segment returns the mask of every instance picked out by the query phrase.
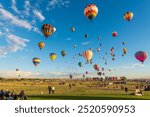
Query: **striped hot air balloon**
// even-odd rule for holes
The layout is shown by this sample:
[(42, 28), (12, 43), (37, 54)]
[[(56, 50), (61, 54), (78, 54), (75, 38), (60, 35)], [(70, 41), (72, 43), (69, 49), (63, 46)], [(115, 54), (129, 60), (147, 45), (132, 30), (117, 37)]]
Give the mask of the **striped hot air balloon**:
[(38, 58), (36, 57), (32, 59), (32, 61), (36, 68), (37, 64), (38, 66), (41, 61), (39, 58)]
[(98, 13), (98, 7), (94, 4), (90, 4), (86, 6), (84, 10), (84, 14), (88, 19), (92, 21), (97, 15)]

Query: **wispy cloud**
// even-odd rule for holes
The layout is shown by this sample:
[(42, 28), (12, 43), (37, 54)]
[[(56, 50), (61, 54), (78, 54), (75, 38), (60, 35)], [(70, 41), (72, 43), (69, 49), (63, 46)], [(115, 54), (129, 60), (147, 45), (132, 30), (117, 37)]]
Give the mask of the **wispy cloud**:
[(25, 8), (24, 14), (27, 16), (29, 16), (29, 12), (30, 12), (31, 5), (29, 0), (25, 0), (24, 5), (24, 10)]
[(16, 35), (9, 33), (6, 35), (5, 35), (7, 39), (6, 42), (7, 40), (8, 45), (4, 46), (0, 46), (0, 56), (4, 56), (8, 54), (9, 53), (17, 52), (17, 51), (21, 50), (25, 47), (26, 47), (27, 42), (29, 42), (29, 40), (24, 38), (22, 38)]
[(17, 13), (19, 13), (19, 11), (16, 6), (16, 0), (11, 0), (11, 8)]
[(73, 38), (69, 37), (65, 39), (68, 41), (73, 40), (71, 39)]
[(4, 9), (0, 8), (0, 14), (1, 20), (4, 20), (2, 21), (8, 22), (16, 26), (25, 28), (31, 30), (32, 28), (31, 24), (25, 20), (20, 19), (16, 16), (15, 16), (11, 13), (8, 11)]
[(139, 67), (144, 67), (144, 64), (139, 63), (135, 63), (133, 64), (132, 65), (132, 66)]
[(83, 42), (80, 44), (85, 45), (89, 45), (90, 44), (89, 40), (88, 42)]
[(48, 10), (49, 10), (53, 9), (57, 7), (60, 8), (64, 6), (67, 7), (69, 6), (70, 2), (69, 0), (49, 0), (49, 2), (46, 8)]
[(3, 6), (0, 2), (0, 8), (3, 8)]
[(36, 8), (34, 11), (33, 9), (33, 12), (36, 18), (37, 18), (41, 21), (45, 20), (45, 18), (42, 13), (42, 12), (37, 10)]

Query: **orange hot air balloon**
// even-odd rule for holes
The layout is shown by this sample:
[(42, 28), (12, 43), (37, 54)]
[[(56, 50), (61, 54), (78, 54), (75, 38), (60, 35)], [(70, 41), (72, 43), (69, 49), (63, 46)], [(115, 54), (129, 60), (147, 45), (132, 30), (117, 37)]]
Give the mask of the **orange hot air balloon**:
[(40, 49), (44, 48), (45, 47), (45, 43), (43, 42), (39, 42), (38, 45)]
[(123, 48), (123, 53), (124, 55), (127, 54), (127, 49), (125, 48)]
[(88, 62), (92, 59), (93, 55), (92, 51), (90, 50), (85, 50), (87, 51), (83, 52), (83, 56), (87, 61)]
[(98, 7), (94, 4), (90, 4), (86, 6), (84, 10), (84, 14), (88, 19), (92, 21), (97, 15), (98, 13)]

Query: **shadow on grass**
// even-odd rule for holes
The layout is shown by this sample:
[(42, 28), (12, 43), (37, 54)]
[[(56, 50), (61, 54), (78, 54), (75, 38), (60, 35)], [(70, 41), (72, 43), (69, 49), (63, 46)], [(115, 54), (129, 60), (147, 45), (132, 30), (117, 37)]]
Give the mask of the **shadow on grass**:
[(48, 96), (44, 96), (38, 95), (40, 96), (36, 95), (38, 96), (28, 96), (28, 99), (31, 100), (150, 100), (150, 99), (149, 99), (142, 97), (128, 96), (112, 96), (114, 97), (108, 96), (92, 96), (94, 97), (90, 96), (64, 96), (60, 95), (59, 97), (59, 95), (55, 96), (56, 95), (50, 96), (52, 95)]

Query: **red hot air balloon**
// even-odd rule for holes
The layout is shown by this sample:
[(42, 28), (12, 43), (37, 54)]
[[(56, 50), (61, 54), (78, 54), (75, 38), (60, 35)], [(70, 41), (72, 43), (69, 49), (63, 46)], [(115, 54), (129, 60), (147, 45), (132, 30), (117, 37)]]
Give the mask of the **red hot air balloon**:
[(135, 53), (135, 58), (141, 62), (143, 63), (141, 64), (143, 64), (147, 57), (147, 53), (143, 51), (139, 51)]
[(97, 64), (93, 64), (95, 65), (93, 66), (96, 71), (99, 71), (99, 66)]
[(88, 74), (88, 71), (86, 71), (86, 74)]
[(113, 37), (117, 37), (118, 33), (117, 35), (117, 32), (113, 32), (112, 35)]

